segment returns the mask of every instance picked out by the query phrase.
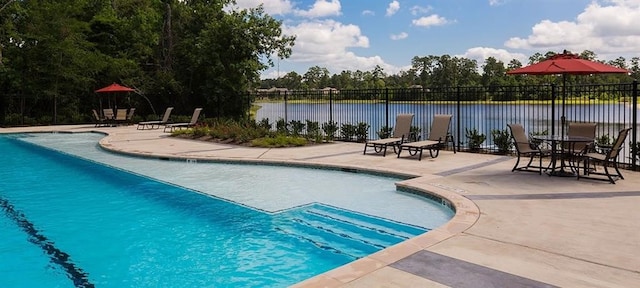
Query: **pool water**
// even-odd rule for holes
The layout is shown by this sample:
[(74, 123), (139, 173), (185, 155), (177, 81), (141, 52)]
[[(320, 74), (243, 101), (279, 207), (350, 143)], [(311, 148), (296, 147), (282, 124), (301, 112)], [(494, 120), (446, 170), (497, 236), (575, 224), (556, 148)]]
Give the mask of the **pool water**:
[[(0, 148), (4, 155), (0, 171), (0, 230), (0, 274), (2, 287), (284, 287), (337, 267), (424, 232), (445, 222), (453, 215), (451, 211), (420, 198), (420, 205), (436, 207), (433, 226), (402, 224), (395, 219), (346, 209), (339, 204), (311, 201), (305, 197), (282, 206), (282, 201), (270, 201), (262, 207), (253, 206), (248, 193), (240, 190), (238, 199), (219, 195), (234, 195), (233, 184), (224, 184), (224, 193), (212, 188), (224, 178), (228, 183), (229, 175), (202, 185), (202, 190), (169, 181), (182, 179), (177, 176), (192, 170), (207, 169), (231, 170), (233, 176), (242, 168), (255, 182), (237, 185), (252, 187), (254, 194), (261, 194), (259, 171), (264, 168), (290, 174), (299, 171), (303, 175), (311, 169), (241, 165), (216, 166), (212, 163), (189, 164), (119, 156), (101, 151), (96, 146), (99, 135), (74, 135), (33, 134), (0, 137)], [(380, 186), (379, 178), (392, 183), (398, 179), (368, 176), (349, 179), (359, 186), (369, 181)], [(336, 177), (335, 171), (311, 170), (313, 179), (322, 182), (322, 177)], [(38, 143), (61, 150), (64, 154), (29, 143)], [(416, 197), (400, 195), (414, 202)], [(66, 153), (82, 153), (79, 158)], [(282, 190), (293, 189), (286, 186), (277, 186)], [(133, 174), (126, 169), (141, 169)], [(366, 175), (346, 174), (352, 177)]]

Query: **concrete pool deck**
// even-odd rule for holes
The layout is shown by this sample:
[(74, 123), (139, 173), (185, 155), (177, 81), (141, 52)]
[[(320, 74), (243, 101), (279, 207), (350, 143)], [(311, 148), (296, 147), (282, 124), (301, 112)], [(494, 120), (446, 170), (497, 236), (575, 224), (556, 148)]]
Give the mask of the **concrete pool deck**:
[(136, 126), (95, 128), (90, 125), (0, 128), (0, 133), (63, 131), (73, 132), (98, 131), (110, 134), (100, 141), (104, 148), (118, 152), (157, 157), (270, 162), (342, 167), (350, 169), (388, 172), (416, 176), (397, 184), (418, 191), (428, 191), (447, 199), (457, 207), (456, 216), (444, 226), (300, 283), (295, 287), (591, 287), (640, 287), (640, 172), (621, 170), (625, 177), (615, 185), (599, 181), (554, 177), (524, 172), (511, 173), (515, 157), (442, 151), (436, 159), (425, 156), (421, 162), (411, 158), (396, 158), (392, 152), (386, 156), (362, 154), (364, 144), (336, 142), (331, 144), (292, 148), (252, 148), (168, 137), (162, 130), (136, 130)]

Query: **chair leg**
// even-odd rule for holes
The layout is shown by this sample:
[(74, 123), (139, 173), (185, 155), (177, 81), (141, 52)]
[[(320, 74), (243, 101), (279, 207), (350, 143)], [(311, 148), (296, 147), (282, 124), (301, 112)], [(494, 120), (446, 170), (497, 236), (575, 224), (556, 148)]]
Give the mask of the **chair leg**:
[(517, 168), (520, 161), (520, 154), (517, 155), (517, 160), (513, 168), (512, 167), (512, 172), (514, 172)]

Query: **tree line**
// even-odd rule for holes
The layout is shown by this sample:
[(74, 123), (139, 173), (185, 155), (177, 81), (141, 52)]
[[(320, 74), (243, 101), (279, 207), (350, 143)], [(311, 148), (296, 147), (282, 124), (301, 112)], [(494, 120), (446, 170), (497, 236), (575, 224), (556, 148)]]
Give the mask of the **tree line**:
[(194, 107), (203, 107), (207, 117), (239, 117), (249, 108), (239, 100), (260, 81), (259, 72), (273, 65), (272, 57), (288, 58), (296, 37), (282, 34), (280, 21), (266, 14), (262, 8), (234, 11), (226, 8), (233, 0), (51, 0), (29, 1), (0, 0), (0, 124), (5, 122), (6, 117), (26, 117), (30, 122), (45, 123), (76, 123), (88, 120), (92, 108), (96, 109), (100, 98), (113, 96), (95, 94), (95, 90), (115, 82), (134, 88), (137, 92), (124, 95), (115, 95), (119, 104), (134, 107), (143, 115), (164, 111), (166, 106), (174, 106), (176, 113), (190, 114)]
[[(418, 85), (425, 88), (466, 86), (477, 87), (532, 85), (547, 83), (557, 83), (554, 75), (547, 76), (507, 75), (506, 72), (524, 66), (519, 60), (513, 59), (509, 63), (505, 63), (493, 57), (489, 57), (479, 66), (476, 60), (460, 57), (428, 55), (430, 56), (416, 56), (411, 59), (411, 68), (396, 74), (386, 74), (379, 65), (370, 71), (343, 71), (338, 74), (331, 75), (326, 67), (312, 66), (302, 76), (296, 72), (290, 72), (277, 79), (262, 79), (261, 88), (280, 87), (290, 89), (321, 89), (327, 87), (339, 89), (370, 89), (393, 88), (409, 88)], [(600, 75), (567, 77), (568, 84), (600, 84), (605, 83), (612, 84), (629, 82), (640, 77), (640, 57), (634, 57), (627, 61), (623, 56), (605, 63), (632, 71), (629, 75)], [(540, 62), (556, 54), (556, 52), (550, 51), (544, 54), (536, 53), (530, 56), (527, 65)], [(581, 58), (594, 61), (598, 61), (596, 54), (588, 49), (578, 54)]]

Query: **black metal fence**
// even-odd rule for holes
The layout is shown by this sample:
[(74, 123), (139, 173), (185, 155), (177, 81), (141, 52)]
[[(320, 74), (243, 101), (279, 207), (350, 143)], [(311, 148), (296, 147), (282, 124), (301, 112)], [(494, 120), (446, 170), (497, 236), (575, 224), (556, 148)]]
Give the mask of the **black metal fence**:
[(597, 122), (597, 137), (608, 136), (613, 139), (623, 127), (631, 127), (632, 131), (626, 142), (619, 160), (636, 170), (638, 160), (639, 133), (637, 117), (638, 111), (638, 81), (623, 84), (571, 85), (565, 87), (554, 85), (471, 87), (341, 90), (331, 89), (258, 92), (250, 95), (260, 107), (255, 116), (256, 120), (268, 119), (273, 123), (278, 120), (288, 123), (292, 121), (311, 121), (320, 123), (335, 122), (339, 126), (346, 124), (359, 124), (368, 125), (366, 139), (378, 138), (378, 132), (384, 127), (393, 127), (397, 113), (414, 113), (413, 128), (419, 130), (418, 135), (424, 138), (428, 135), (433, 114), (453, 114), (450, 131), (455, 141), (455, 149), (462, 150), (467, 149), (469, 142), (467, 131), (475, 130), (487, 138), (482, 144), (483, 151), (490, 153), (498, 151), (491, 132), (507, 130), (507, 123), (521, 123), (529, 133), (563, 134), (569, 122)]

